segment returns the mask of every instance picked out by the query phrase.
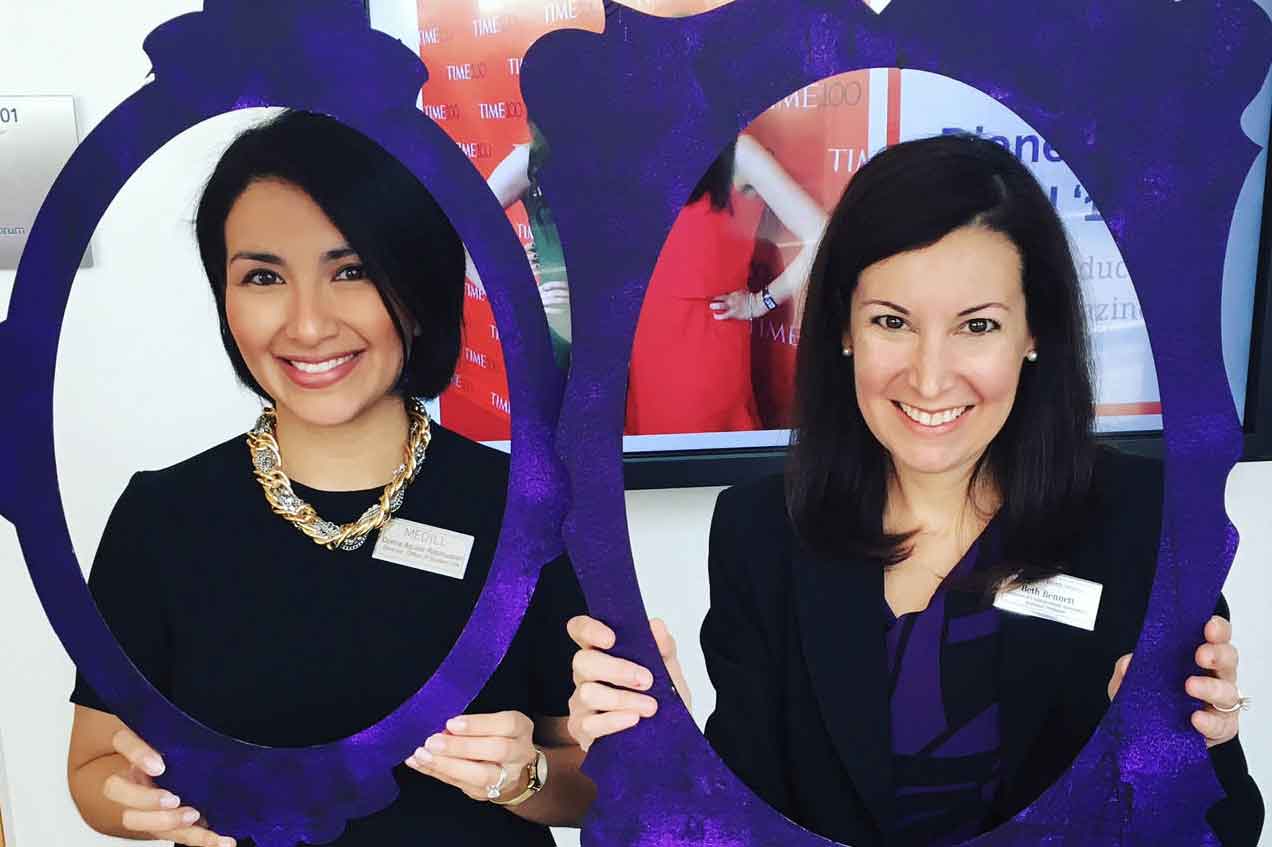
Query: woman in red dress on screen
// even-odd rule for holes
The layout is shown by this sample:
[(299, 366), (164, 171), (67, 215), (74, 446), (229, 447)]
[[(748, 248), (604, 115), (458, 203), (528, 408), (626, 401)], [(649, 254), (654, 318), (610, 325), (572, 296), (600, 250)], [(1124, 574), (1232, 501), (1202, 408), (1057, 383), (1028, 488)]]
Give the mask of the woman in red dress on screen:
[[(751, 380), (751, 321), (798, 294), (807, 276), (813, 250), (827, 219), (824, 212), (761, 144), (743, 134), (720, 155), (695, 188), (669, 236), (650, 281), (637, 328), (629, 372), (625, 433), (631, 435), (738, 431), (762, 429)], [(757, 229), (766, 206), (805, 245), (786, 270), (761, 291), (751, 292), (747, 286)]]

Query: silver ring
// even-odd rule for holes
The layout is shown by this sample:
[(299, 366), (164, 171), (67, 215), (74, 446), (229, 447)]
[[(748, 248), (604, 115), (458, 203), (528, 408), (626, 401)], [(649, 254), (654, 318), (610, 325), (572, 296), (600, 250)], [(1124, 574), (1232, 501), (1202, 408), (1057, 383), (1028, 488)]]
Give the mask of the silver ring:
[(1237, 690), (1237, 702), (1233, 705), (1229, 707), (1222, 707), (1215, 704), (1211, 704), (1211, 708), (1220, 713), (1229, 714), (1249, 710), (1252, 704), (1252, 699), (1241, 695), (1239, 688)]
[(508, 774), (507, 770), (503, 765), (499, 765), (499, 778), (495, 783), (491, 784), (486, 787), (486, 795), (488, 800), (494, 800), (499, 798), (508, 780)]

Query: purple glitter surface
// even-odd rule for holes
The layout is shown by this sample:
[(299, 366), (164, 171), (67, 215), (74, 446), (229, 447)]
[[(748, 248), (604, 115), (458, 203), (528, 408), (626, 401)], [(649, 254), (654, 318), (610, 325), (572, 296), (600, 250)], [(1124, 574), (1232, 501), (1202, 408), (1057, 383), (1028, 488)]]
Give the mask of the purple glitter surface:
[[(35, 221), (20, 265), (7, 321), (0, 328), (0, 353), (13, 365), (7, 372), (7, 407), (0, 444), (0, 512), (15, 524), (34, 586), (61, 641), (88, 681), (125, 722), (153, 744), (168, 760), (162, 784), (208, 814), (221, 833), (253, 839), (261, 847), (331, 842), (349, 821), (385, 808), (398, 794), (390, 770), (475, 697), (503, 656), (523, 616), (542, 565), (559, 555), (565, 477), (552, 445), (563, 385), (552, 358), (547, 327), (524, 252), (485, 182), (452, 141), (413, 105), (427, 74), (418, 57), (390, 37), (371, 30), (359, 0), (280, 0), (264, 5), (244, 0), (208, 0), (205, 11), (171, 20), (146, 38), (156, 77), (107, 116), (82, 143), (54, 184)], [(131, 174), (155, 151), (185, 129), (223, 112), (255, 106), (288, 106), (330, 114), (366, 134), (403, 162), (432, 191), (472, 253), (487, 285), (507, 360), (513, 418), (511, 480), (502, 530), (486, 587), (452, 651), (432, 677), (392, 715), (350, 738), (308, 749), (271, 749), (225, 737), (194, 721), (157, 692), (128, 659), (94, 606), (72, 549), (57, 482), (52, 427), (54, 372), (60, 329), (78, 262), (103, 211)]]
[(855, 0), (740, 0), (696, 17), (664, 21), (609, 3), (605, 32), (554, 31), (532, 46), (523, 65), (524, 98), (553, 149), (540, 174), (570, 265), (574, 355), (559, 432), (573, 491), (564, 534), (592, 613), (616, 629), (620, 654), (656, 670), (653, 693), (663, 704), (655, 718), (595, 745), (585, 766), (600, 792), (582, 839), (591, 847), (629, 845), (828, 844), (760, 802), (719, 760), (673, 693), (649, 632), (626, 535), (621, 459), (626, 371), (642, 299), (660, 249), (692, 187), (725, 144), (774, 101), (820, 78), (865, 67), (906, 67), (943, 74), (979, 88), (1016, 112), (1059, 150), (1101, 208), (1135, 281), (1154, 350), (1165, 421), (1167, 490), (1158, 567), (1135, 663), (1098, 731), (1060, 781), (1014, 820), (975, 841), (984, 845), (1188, 844), (1215, 843), (1202, 814), (1220, 795), (1200, 737), (1187, 723), (1192, 706), (1178, 683), (1188, 673), (1195, 644), (1232, 560), (1237, 537), (1222, 508), (1226, 477), (1241, 452), (1241, 436), (1221, 358), (1219, 309), (1224, 249), (1233, 203), (1258, 150), (1239, 130), (1240, 115), (1260, 87), (1272, 50), (1269, 20), (1251, 0), (1204, 3), (996, 3), (989, 0), (896, 0), (879, 16)]
[[(559, 386), (524, 256), (480, 178), (437, 128), (411, 108), (422, 74), (411, 52), (368, 30), (357, 0), (256, 4), (209, 1), (207, 11), (167, 23), (146, 42), (157, 76), (88, 136), (52, 190), (30, 235), (0, 346), (10, 356), (12, 412), (0, 444), (0, 512), (16, 524), (33, 580), (60, 637), (95, 688), (170, 758), (169, 786), (263, 847), (333, 839), (348, 818), (371, 813), (393, 799), (389, 768), (475, 694), (505, 650), (542, 563), (554, 555), (564, 487), (551, 450)], [(71, 549), (57, 488), (52, 439), (52, 387), (58, 335), (77, 260), (111, 197), (147, 156), (186, 127), (226, 110), (284, 104), (329, 112), (362, 130), (404, 160), (437, 195), (484, 271), (504, 343), (513, 401), (513, 477), (504, 529), (490, 582), (456, 648), (431, 680), (391, 718), (345, 741), (303, 750), (273, 750), (240, 743), (198, 726), (155, 692), (123, 655), (91, 603)], [(626, 366), (644, 287), (679, 208), (718, 150), (765, 107), (808, 82), (855, 68), (901, 65), (947, 74), (991, 93), (1048, 138), (1092, 190), (1133, 273), (1154, 346), (1166, 423), (1168, 489), (1159, 566), (1136, 662), (1101, 728), (1064, 778), (1014, 821), (978, 841), (990, 844), (1212, 843), (1201, 814), (1218, 793), (1199, 738), (1187, 728), (1188, 701), (1173, 683), (1187, 672), (1196, 635), (1231, 564), (1236, 538), (1221, 506), (1224, 482), (1241, 442), (1222, 367), (1219, 338), (1220, 273), (1228, 215), (1256, 150), (1238, 131), (1238, 119), (1268, 66), (1269, 22), (1251, 2), (1130, 4), (1078, 2), (1042, 9), (969, 0), (897, 0), (879, 17), (852, 0), (739, 0), (731, 6), (690, 19), (665, 22), (609, 5), (604, 35), (559, 31), (532, 49), (523, 72), (528, 102), (555, 151), (543, 174), (574, 278), (575, 357), (558, 441), (570, 467), (574, 502), (565, 530), (592, 612), (614, 624), (631, 658), (660, 669), (632, 567), (622, 499), (621, 438)], [(672, 706), (630, 732), (598, 744), (587, 765), (602, 792), (584, 839), (591, 844), (828, 844), (777, 815), (748, 791), (715, 756), (660, 674), (654, 691)], [(1145, 191), (1147, 174), (1162, 178), (1169, 192)], [(676, 79), (691, 96), (666, 97), (668, 79)], [(1171, 97), (1147, 96), (1169, 84)]]

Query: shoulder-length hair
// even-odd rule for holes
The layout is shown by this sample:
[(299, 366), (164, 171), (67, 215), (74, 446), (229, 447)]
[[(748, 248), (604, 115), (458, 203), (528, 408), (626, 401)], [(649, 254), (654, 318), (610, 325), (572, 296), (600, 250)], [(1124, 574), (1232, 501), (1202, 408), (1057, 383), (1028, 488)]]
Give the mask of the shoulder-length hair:
[(226, 260), (225, 223), (235, 202), (253, 182), (277, 179), (303, 190), (324, 212), (358, 255), (394, 323), (404, 351), (410, 351), (394, 391), (413, 396), (435, 397), (450, 383), (461, 351), (465, 260), (463, 242), (434, 198), (404, 165), (368, 137), (330, 117), (302, 111), (288, 111), (241, 133), (223, 153), (205, 186), (197, 209), (195, 227), (201, 259), (216, 303), (223, 344), (239, 381), (265, 399), (268, 395), (251, 374), (231, 334), (226, 315)]
[(979, 226), (1008, 237), (1021, 255), (1027, 322), (1036, 342), (1037, 362), (1024, 364), (1010, 415), (975, 466), (971, 483), (992, 482), (1002, 498), (995, 524), (1003, 545), (1003, 564), (989, 578), (1038, 579), (1061, 570), (1085, 506), (1093, 464), (1093, 396), (1087, 338), (1076, 266), (1060, 219), (1038, 182), (1010, 152), (993, 142), (964, 135), (947, 135), (899, 144), (877, 154), (854, 176), (831, 216), (811, 272), (797, 353), (795, 427), (787, 479), (787, 509), (802, 543), (831, 555), (858, 555), (890, 567), (909, 554), (909, 536), (885, 533), (883, 523), (892, 460), (867, 427), (856, 400), (852, 359), (842, 355), (842, 338), (849, 323), (851, 298), (864, 268), (893, 255), (929, 246), (960, 227)]

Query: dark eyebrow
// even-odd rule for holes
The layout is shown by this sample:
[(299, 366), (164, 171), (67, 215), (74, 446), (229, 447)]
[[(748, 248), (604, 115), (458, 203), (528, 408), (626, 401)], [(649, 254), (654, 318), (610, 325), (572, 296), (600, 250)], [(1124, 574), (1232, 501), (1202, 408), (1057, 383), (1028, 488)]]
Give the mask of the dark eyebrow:
[[(249, 251), (240, 251), (230, 258), (230, 262), (241, 259), (266, 263), (285, 267), (286, 261), (274, 254)], [(356, 251), (346, 245), (323, 252), (321, 258), (323, 262), (330, 262), (356, 255)]]
[(959, 311), (958, 316), (965, 316), (987, 308), (996, 307), (1003, 309), (1005, 311), (1011, 311), (1004, 304), (997, 302), (990, 302)]
[(231, 263), (241, 259), (266, 263), (281, 266), (286, 264), (281, 258), (273, 254), (247, 251), (241, 251), (234, 254), (230, 259)]
[(868, 300), (862, 305), (879, 305), (887, 307), (908, 316), (910, 313), (908, 309), (898, 304), (889, 301), (881, 300)]
[(326, 262), (330, 262), (356, 255), (356, 251), (347, 245), (324, 252), (322, 255), (322, 261)]

